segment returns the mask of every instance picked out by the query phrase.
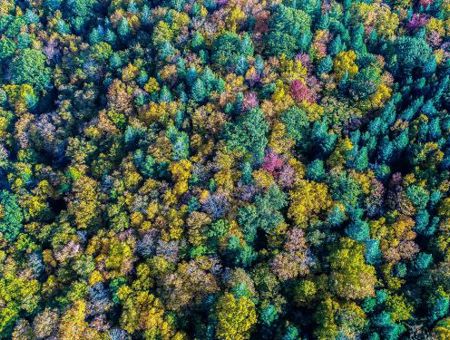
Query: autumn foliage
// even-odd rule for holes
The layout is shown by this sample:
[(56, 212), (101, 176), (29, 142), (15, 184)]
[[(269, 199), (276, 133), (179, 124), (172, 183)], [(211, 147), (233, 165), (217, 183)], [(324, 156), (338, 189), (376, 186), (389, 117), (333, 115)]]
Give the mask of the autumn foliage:
[(270, 0), (0, 0), (0, 339), (175, 339), (283, 339), (450, 339), (450, 0)]

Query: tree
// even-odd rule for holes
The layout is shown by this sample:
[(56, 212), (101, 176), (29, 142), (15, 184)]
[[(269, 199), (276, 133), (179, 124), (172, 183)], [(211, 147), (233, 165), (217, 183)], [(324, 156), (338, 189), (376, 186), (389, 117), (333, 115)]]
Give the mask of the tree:
[(445, 292), (442, 288), (438, 288), (436, 292), (431, 295), (431, 299), (428, 300), (429, 318), (432, 323), (444, 317), (448, 314), (450, 303), (449, 294)]
[(288, 136), (292, 138), (299, 144), (308, 142), (307, 135), (308, 137), (308, 132), (309, 122), (305, 111), (301, 109), (296, 106), (294, 106), (282, 113), (281, 120), (285, 125)]
[(172, 157), (174, 161), (177, 161), (189, 158), (189, 137), (186, 132), (177, 130), (173, 125), (167, 131), (167, 136), (172, 144)]
[(185, 263), (181, 263), (173, 275), (168, 275), (164, 280), (164, 288), (167, 298), (167, 308), (173, 310), (177, 311), (186, 306), (193, 301), (200, 302), (210, 294), (212, 294), (218, 291), (218, 287), (215, 276), (200, 266), (204, 264), (193, 261)]
[(35, 279), (21, 275), (19, 277), (19, 273), (5, 270), (0, 278), (0, 304), (2, 307), (0, 310), (0, 337), (7, 338), (16, 321), (21, 313), (32, 313), (38, 306), (40, 299), (39, 295), (40, 287), (40, 283)]
[(33, 330), (35, 334), (38, 338), (43, 338), (51, 336), (55, 331), (57, 329), (59, 318), (57, 311), (53, 309), (46, 308), (34, 318), (33, 325)]
[(240, 151), (248, 152), (252, 157), (253, 162), (257, 163), (261, 163), (264, 157), (264, 153), (268, 140), (266, 136), (268, 129), (268, 125), (261, 110), (256, 108), (240, 116), (234, 124), (229, 123), (225, 125), (224, 130), (225, 139), (226, 139), (228, 147), (235, 150)]
[(216, 334), (219, 339), (230, 340), (238, 340), (249, 339), (252, 326), (256, 323), (257, 319), (256, 311), (254, 303), (247, 297), (235, 298), (233, 294), (229, 293), (225, 293), (222, 297), (219, 298), (216, 308), (217, 318), (218, 323), (217, 325)]
[(69, 202), (68, 206), (68, 210), (74, 217), (76, 226), (80, 229), (86, 229), (94, 222), (98, 220), (99, 214), (98, 210), (99, 204), (97, 193), (97, 182), (94, 180), (86, 176), (82, 176), (75, 181), (73, 188), (73, 195), (74, 199)]
[(317, 70), (317, 74), (320, 75), (325, 73), (329, 73), (332, 70), (333, 66), (333, 61), (330, 55), (327, 55), (327, 56), (321, 59), (318, 65)]
[(368, 148), (364, 146), (358, 152), (353, 163), (354, 163), (354, 168), (358, 171), (362, 172), (366, 170), (369, 165), (369, 159), (368, 152)]
[(354, 220), (356, 221), (351, 222), (347, 228), (346, 229), (346, 234), (351, 238), (357, 241), (365, 241), (369, 239), (370, 229), (368, 223), (364, 221), (357, 219)]
[(14, 241), (22, 230), (23, 213), (18, 203), (15, 195), (5, 190), (0, 192), (0, 231), (8, 242)]
[(194, 84), (192, 88), (192, 97), (195, 102), (200, 103), (204, 101), (208, 94), (205, 87), (204, 83), (199, 77), (194, 83)]
[(381, 70), (377, 67), (369, 66), (359, 71), (351, 81), (349, 85), (350, 89), (350, 93), (356, 100), (364, 99), (368, 98), (370, 95), (374, 94), (381, 82)]
[(353, 50), (348, 50), (350, 51), (345, 51), (339, 52), (334, 60), (333, 67), (337, 77), (340, 81), (346, 74), (350, 77), (358, 73), (359, 68), (355, 61), (357, 56)]
[(315, 334), (318, 339), (333, 339), (337, 337), (338, 333), (337, 326), (335, 320), (335, 315), (339, 307), (338, 303), (329, 297), (327, 297), (320, 304), (315, 314), (315, 318), (320, 326), (315, 330)]
[(244, 36), (242, 40), (236, 33), (225, 31), (214, 40), (212, 47), (212, 60), (221, 67), (231, 70), (235, 68), (241, 56), (246, 57), (253, 55), (253, 48), (251, 40), (248, 36)]
[(390, 54), (391, 60), (390, 65), (393, 71), (401, 75), (410, 75), (414, 68), (423, 68), (425, 65), (425, 61), (429, 61), (432, 54), (431, 48), (424, 39), (413, 37), (402, 36), (395, 40), (392, 46), (392, 50)]
[(386, 305), (387, 309), (390, 313), (393, 322), (405, 321), (411, 318), (411, 313), (413, 309), (412, 305), (410, 304), (404, 296), (400, 295), (391, 295), (387, 298)]
[(313, 301), (316, 296), (317, 292), (317, 287), (314, 281), (308, 280), (302, 280), (295, 286), (294, 291), (294, 299), (295, 303), (301, 306), (303, 305), (307, 305)]
[(325, 172), (324, 163), (321, 159), (316, 159), (309, 164), (307, 168), (306, 175), (308, 179), (315, 181), (319, 181), (323, 180), (325, 176)]
[(5, 37), (1, 39), (0, 40), (0, 61), (3, 61), (13, 56), (17, 46), (16, 45), (14, 41), (6, 37)]
[(41, 51), (27, 48), (25, 49), (13, 59), (10, 66), (11, 80), (14, 84), (31, 84), (36, 90), (41, 91), (47, 89), (51, 86), (51, 71), (46, 65), (46, 56)]
[(329, 259), (331, 271), (330, 278), (332, 287), (338, 296), (345, 299), (361, 299), (375, 295), (374, 287), (377, 280), (374, 267), (365, 263), (364, 254), (364, 246), (357, 242), (348, 238), (342, 238), (336, 248), (331, 254)]
[(225, 257), (232, 265), (246, 268), (250, 267), (257, 257), (257, 253), (254, 251), (253, 247), (248, 244), (244, 241), (235, 236), (232, 236), (228, 238), (225, 251)]
[(326, 211), (331, 205), (332, 202), (328, 194), (328, 189), (325, 184), (314, 182), (315, 181), (300, 180), (295, 187), (290, 193), (290, 197), (291, 203), (288, 212), (288, 216), (300, 227), (305, 228), (309, 222), (313, 221), (322, 211)]
[(121, 37), (124, 39), (126, 39), (130, 33), (130, 27), (128, 22), (126, 18), (125, 17), (121, 19), (117, 28), (117, 31), (120, 37)]
[(255, 199), (255, 204), (241, 208), (238, 212), (238, 221), (244, 232), (244, 236), (247, 242), (253, 242), (258, 228), (260, 228), (267, 233), (269, 233), (281, 223), (285, 220), (279, 210), (280, 210), (287, 205), (286, 195), (282, 192), (278, 186), (274, 185), (270, 187), (265, 195), (258, 195)]
[(311, 133), (311, 139), (313, 147), (323, 153), (326, 154), (330, 153), (336, 145), (337, 138), (338, 136), (333, 132), (328, 130), (328, 124), (324, 121), (322, 122), (316, 121), (313, 126)]
[(291, 57), (296, 53), (300, 51), (306, 51), (308, 47), (312, 37), (310, 30), (311, 24), (311, 19), (309, 15), (302, 10), (282, 5), (277, 5), (271, 17), (269, 23), (269, 33), (266, 37), (267, 51), (268, 55), (280, 56), (284, 53), (287, 57)]
[(158, 298), (146, 291), (134, 291), (128, 286), (124, 285), (119, 288), (118, 294), (123, 306), (120, 322), (121, 327), (129, 333), (132, 334), (142, 331), (146, 338), (152, 339), (165, 338), (170, 338), (176, 334), (171, 324), (170, 319), (165, 316), (165, 312), (162, 303)]
[(438, 340), (443, 340), (447, 339), (450, 335), (450, 318), (448, 317), (443, 319), (438, 322), (437, 323), (433, 330), (434, 335), (436, 336)]
[(363, 330), (367, 323), (364, 311), (359, 306), (354, 303), (341, 303), (327, 296), (319, 305), (314, 316), (318, 326), (313, 334), (319, 339), (333, 339), (342, 337), (347, 339), (358, 338)]

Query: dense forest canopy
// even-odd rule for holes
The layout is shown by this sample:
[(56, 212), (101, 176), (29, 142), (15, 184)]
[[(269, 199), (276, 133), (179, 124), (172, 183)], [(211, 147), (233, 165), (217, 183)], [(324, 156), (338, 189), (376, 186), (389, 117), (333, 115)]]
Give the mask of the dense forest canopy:
[(248, 339), (450, 339), (450, 0), (1, 0), (0, 5), (0, 339), (177, 339), (243, 340)]

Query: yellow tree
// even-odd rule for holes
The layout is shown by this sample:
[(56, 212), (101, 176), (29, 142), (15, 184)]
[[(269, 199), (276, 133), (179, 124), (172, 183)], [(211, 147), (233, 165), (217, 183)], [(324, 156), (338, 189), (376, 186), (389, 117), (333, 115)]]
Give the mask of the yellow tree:
[(119, 288), (118, 294), (119, 298), (123, 303), (123, 308), (120, 320), (121, 327), (131, 334), (133, 334), (139, 331), (144, 331), (144, 339), (161, 339), (182, 338), (181, 334), (174, 331), (172, 324), (169, 319), (165, 316), (165, 311), (163, 306), (159, 299), (147, 291), (134, 291), (128, 286), (125, 285)]
[(88, 227), (99, 215), (98, 206), (97, 183), (96, 181), (86, 176), (80, 176), (75, 182), (73, 188), (73, 194), (74, 198), (68, 203), (68, 210), (74, 217), (77, 228), (84, 229)]
[(376, 274), (374, 267), (365, 263), (364, 254), (364, 246), (349, 238), (342, 238), (337, 249), (330, 255), (330, 261), (331, 273), (330, 277), (332, 286), (337, 295), (345, 299), (362, 299), (374, 295), (374, 287), (377, 281)]
[(94, 329), (90, 328), (88, 324), (85, 320), (86, 306), (86, 302), (82, 300), (77, 300), (73, 305), (62, 317), (61, 322), (59, 327), (58, 338), (63, 340), (78, 339), (87, 339), (98, 340), (106, 338), (100, 333)]
[(351, 51), (343, 51), (339, 53), (336, 57), (334, 61), (334, 70), (339, 81), (347, 72), (349, 76), (355, 75), (358, 71), (358, 67), (356, 63), (355, 63), (357, 55), (354, 51), (350, 50)]
[(298, 226), (305, 228), (308, 222), (311, 218), (317, 218), (318, 214), (327, 209), (332, 205), (332, 201), (329, 196), (327, 187), (325, 184), (312, 181), (303, 180), (299, 180), (294, 190), (290, 192), (291, 204), (288, 211), (288, 215)]
[(257, 319), (254, 303), (247, 297), (235, 298), (233, 294), (227, 293), (219, 299), (217, 306), (217, 311), (218, 325), (216, 334), (219, 339), (230, 340), (241, 340), (250, 338), (250, 331), (253, 325), (256, 323)]

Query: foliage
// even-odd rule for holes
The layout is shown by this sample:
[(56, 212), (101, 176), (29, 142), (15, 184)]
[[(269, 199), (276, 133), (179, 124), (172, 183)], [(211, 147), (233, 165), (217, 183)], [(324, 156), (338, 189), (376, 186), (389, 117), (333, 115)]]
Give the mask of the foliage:
[(450, 5), (448, 0), (391, 1), (247, 0), (32, 0), (1, 0), (0, 7), (0, 339), (408, 339), (450, 338)]
[(217, 307), (217, 317), (218, 321), (217, 330), (217, 337), (220, 339), (246, 339), (250, 337), (250, 333), (249, 332), (251, 328), (256, 321), (256, 316), (255, 307), (252, 301), (246, 297), (235, 298), (232, 294), (227, 293), (218, 300)]

